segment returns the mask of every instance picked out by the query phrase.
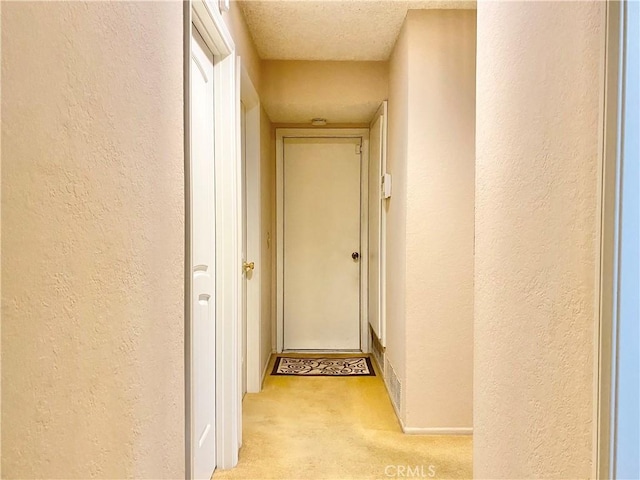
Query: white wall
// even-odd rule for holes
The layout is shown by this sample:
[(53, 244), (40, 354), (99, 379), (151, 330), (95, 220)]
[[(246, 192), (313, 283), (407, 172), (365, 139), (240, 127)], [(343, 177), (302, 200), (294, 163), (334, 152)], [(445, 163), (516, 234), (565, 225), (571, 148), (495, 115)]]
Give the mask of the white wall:
[(176, 478), (184, 476), (184, 232), (182, 3), (68, 2), (38, 3), (15, 2), (2, 4), (2, 342), (2, 473), (8, 478)]
[(394, 368), (402, 374), (403, 390), (403, 408), (400, 415), (405, 427), (417, 429), (472, 429), (473, 285), (475, 114), (475, 10), (426, 10), (409, 12), (391, 61), (390, 71), (389, 128), (389, 169), (393, 176), (393, 194), (388, 206), (387, 310), (388, 338), (387, 356)]
[(591, 478), (594, 376), (594, 327), (596, 319), (598, 244), (598, 188), (602, 47), (605, 3), (596, 2), (478, 2), (476, 201), (474, 411), (474, 477), (479, 478)]

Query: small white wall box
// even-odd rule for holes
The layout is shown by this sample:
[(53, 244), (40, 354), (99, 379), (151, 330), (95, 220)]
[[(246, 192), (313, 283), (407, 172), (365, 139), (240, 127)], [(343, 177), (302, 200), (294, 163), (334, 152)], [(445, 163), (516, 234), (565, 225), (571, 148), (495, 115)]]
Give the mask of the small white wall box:
[(392, 187), (392, 181), (391, 174), (387, 173), (385, 173), (382, 177), (382, 196), (386, 199), (391, 197)]
[(219, 0), (219, 7), (221, 12), (228, 12), (230, 8), (230, 0)]

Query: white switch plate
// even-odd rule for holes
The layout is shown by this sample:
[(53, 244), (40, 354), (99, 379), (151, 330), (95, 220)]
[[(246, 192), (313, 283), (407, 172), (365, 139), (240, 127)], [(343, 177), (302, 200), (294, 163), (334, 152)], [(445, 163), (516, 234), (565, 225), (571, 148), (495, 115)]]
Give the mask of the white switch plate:
[(386, 199), (391, 197), (392, 185), (392, 181), (391, 174), (387, 173), (385, 173), (382, 178), (382, 196)]

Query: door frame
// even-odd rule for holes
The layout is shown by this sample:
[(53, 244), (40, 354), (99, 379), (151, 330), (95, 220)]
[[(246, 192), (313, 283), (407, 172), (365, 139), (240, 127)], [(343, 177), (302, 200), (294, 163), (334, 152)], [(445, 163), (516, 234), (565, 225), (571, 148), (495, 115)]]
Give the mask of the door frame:
[(610, 478), (611, 420), (611, 386), (613, 370), (612, 355), (613, 326), (615, 314), (617, 283), (617, 261), (617, 224), (619, 194), (618, 173), (619, 169), (618, 148), (619, 108), (620, 6), (618, 2), (607, 2), (604, 44), (604, 53), (605, 59), (602, 72), (603, 92), (601, 109), (602, 115), (599, 133), (601, 140), (599, 183), (599, 202), (598, 209), (601, 213), (599, 229), (600, 248), (597, 278), (599, 289), (594, 364), (594, 413), (592, 478)]
[(284, 317), (284, 210), (284, 138), (362, 138), (360, 180), (361, 187), (360, 202), (360, 306), (360, 342), (362, 353), (370, 352), (367, 314), (368, 304), (368, 175), (369, 153), (369, 128), (277, 128), (276, 133), (276, 348), (278, 353), (283, 353)]
[(603, 87), (601, 129), (600, 134), (601, 142), (599, 184), (599, 210), (601, 214), (599, 229), (600, 243), (600, 261), (598, 267), (597, 279), (599, 283), (598, 314), (596, 330), (594, 373), (594, 413), (592, 478), (610, 478), (611, 430), (611, 389), (613, 374), (613, 335), (617, 290), (617, 225), (619, 194), (619, 165), (618, 150), (619, 110), (620, 6), (619, 2), (607, 2), (604, 47), (605, 60), (602, 75)]
[[(261, 286), (262, 282), (261, 233), (262, 229), (261, 206), (261, 139), (260, 135), (261, 107), (260, 99), (246, 68), (238, 56), (238, 68), (237, 75), (240, 83), (238, 95), (245, 107), (245, 134), (246, 150), (245, 154), (247, 214), (247, 262), (254, 262), (255, 266), (247, 283), (246, 313), (247, 317), (246, 342), (246, 369), (247, 393), (257, 393), (261, 391), (263, 369), (261, 365), (262, 352), (261, 345)], [(241, 133), (239, 130), (238, 141), (238, 151), (241, 152)], [(239, 201), (242, 202), (242, 190), (240, 190)], [(240, 221), (242, 229), (246, 227)], [(242, 348), (242, 340), (239, 347)]]
[(599, 286), (599, 315), (596, 331), (594, 385), (594, 430), (593, 478), (616, 478), (616, 442), (619, 346), (620, 312), (622, 249), (622, 198), (624, 142), (625, 130), (624, 121), (625, 97), (624, 80), (626, 57), (627, 1), (607, 1), (604, 43), (602, 115), (600, 129), (601, 146), (599, 195), (600, 227), (600, 261), (598, 274)]
[[(380, 217), (378, 222), (379, 228), (378, 234), (379, 238), (379, 254), (377, 259), (379, 275), (378, 295), (379, 303), (380, 337), (378, 340), (383, 348), (386, 347), (386, 254), (387, 237), (386, 234), (387, 212), (388, 199), (384, 199), (381, 194), (382, 184), (382, 176), (387, 173), (387, 161), (388, 109), (388, 101), (384, 100), (376, 112), (370, 123), (370, 129), (380, 116), (382, 122), (381, 127), (381, 175), (378, 186), (378, 193), (381, 197)], [(376, 335), (373, 331), (371, 335)], [(369, 162), (373, 160), (370, 157)]]
[(214, 82), (215, 196), (216, 206), (215, 233), (216, 358), (216, 468), (225, 469), (234, 467), (238, 460), (240, 402), (238, 398), (238, 343), (237, 330), (239, 321), (238, 304), (238, 287), (240, 280), (239, 255), (238, 183), (239, 159), (237, 148), (237, 134), (239, 119), (237, 113), (239, 101), (237, 97), (235, 47), (232, 38), (216, 5), (207, 0), (191, 0), (184, 3), (183, 28), (184, 53), (183, 57), (184, 99), (184, 128), (185, 148), (184, 152), (185, 190), (185, 338), (185, 478), (193, 478), (193, 455), (192, 442), (193, 418), (192, 413), (193, 395), (191, 377), (192, 368), (191, 251), (191, 193), (190, 104), (191, 100), (190, 81), (191, 30), (195, 26), (214, 56)]

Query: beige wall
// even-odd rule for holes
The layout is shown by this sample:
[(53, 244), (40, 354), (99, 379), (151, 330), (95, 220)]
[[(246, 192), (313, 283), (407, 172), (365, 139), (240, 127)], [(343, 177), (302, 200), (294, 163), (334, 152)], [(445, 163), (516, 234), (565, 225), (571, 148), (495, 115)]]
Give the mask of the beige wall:
[(595, 306), (597, 294), (596, 267), (598, 260), (598, 150), (604, 2), (478, 2), (478, 57), (477, 110), (475, 335), (474, 392), (474, 477), (479, 478), (591, 478)]
[(473, 317), (474, 181), (475, 146), (475, 70), (476, 10), (409, 11), (407, 19), (410, 40), (409, 61), (409, 92), (406, 248), (406, 362), (407, 374), (406, 397), (406, 425), (410, 427), (472, 427)]
[[(407, 171), (409, 100), (408, 91), (409, 77), (409, 47), (408, 30), (405, 22), (389, 62), (388, 140), (387, 159), (387, 172), (391, 174), (393, 191), (391, 197), (384, 206), (386, 214), (386, 348), (385, 355), (401, 384), (406, 385), (406, 305), (405, 301), (406, 285), (406, 231), (407, 209)], [(395, 405), (403, 422), (405, 417), (403, 396), (399, 405)]]
[(369, 123), (382, 101), (386, 99), (388, 94), (388, 62), (333, 62), (311, 61), (263, 61), (263, 99), (272, 121), (276, 123), (290, 123), (309, 124), (312, 118), (318, 117), (325, 118), (331, 123)]
[(389, 170), (393, 176), (393, 194), (388, 206), (387, 310), (388, 340), (387, 356), (403, 383), (403, 400), (402, 421), (407, 428), (472, 428), (472, 422), (474, 179), (475, 142), (475, 10), (430, 10), (409, 12), (391, 61), (389, 133)]
[(3, 3), (2, 28), (2, 291), (2, 474), (9, 478), (178, 478), (184, 476), (184, 362), (183, 335), (184, 235), (182, 3), (178, 2), (103, 2)]

